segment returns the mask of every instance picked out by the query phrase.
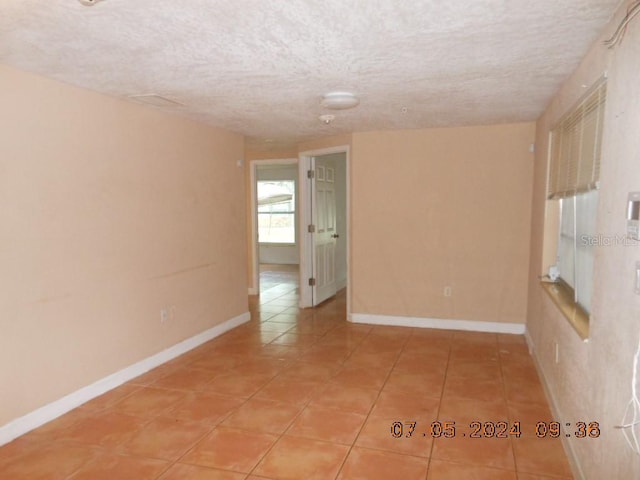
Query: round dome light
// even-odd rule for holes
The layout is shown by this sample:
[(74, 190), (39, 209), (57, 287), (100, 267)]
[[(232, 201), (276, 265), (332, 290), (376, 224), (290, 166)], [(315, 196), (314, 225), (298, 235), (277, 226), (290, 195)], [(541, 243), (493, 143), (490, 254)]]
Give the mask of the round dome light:
[(340, 110), (352, 108), (356, 107), (360, 102), (358, 98), (351, 93), (347, 92), (331, 92), (324, 95), (321, 104), (324, 107), (329, 109)]

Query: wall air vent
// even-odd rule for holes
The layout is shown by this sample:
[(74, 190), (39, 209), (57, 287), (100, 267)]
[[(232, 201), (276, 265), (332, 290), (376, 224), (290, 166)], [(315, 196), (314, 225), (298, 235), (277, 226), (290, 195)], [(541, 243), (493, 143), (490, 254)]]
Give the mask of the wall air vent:
[(158, 107), (180, 107), (185, 105), (181, 103), (167, 98), (157, 94), (142, 94), (138, 95), (130, 95), (126, 98), (141, 103)]

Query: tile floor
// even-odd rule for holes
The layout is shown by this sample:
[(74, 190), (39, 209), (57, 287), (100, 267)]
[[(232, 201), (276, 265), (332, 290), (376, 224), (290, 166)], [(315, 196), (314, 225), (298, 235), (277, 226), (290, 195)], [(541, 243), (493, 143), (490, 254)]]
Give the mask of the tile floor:
[[(294, 272), (279, 272), (281, 283), (264, 284), (262, 296), (250, 298), (252, 321), (92, 401), (54, 421), (0, 448), (0, 480), (146, 480), (334, 479), (533, 480), (572, 478), (560, 441), (535, 438), (534, 423), (552, 419), (523, 337), (516, 336), (347, 324), (344, 292), (315, 310), (298, 311)], [(491, 421), (521, 422), (521, 438), (469, 438), (474, 420), (488, 424), (484, 432), (491, 435)], [(456, 422), (455, 438), (438, 437), (437, 422)], [(398, 433), (402, 427), (402, 438), (392, 437), (392, 424)]]

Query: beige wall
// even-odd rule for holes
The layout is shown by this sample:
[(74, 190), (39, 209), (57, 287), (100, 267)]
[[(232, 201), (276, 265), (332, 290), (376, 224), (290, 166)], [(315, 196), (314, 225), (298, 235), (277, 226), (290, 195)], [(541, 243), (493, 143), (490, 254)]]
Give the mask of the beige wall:
[[(362, 314), (524, 323), (526, 312), (531, 192), (533, 159), (528, 147), (534, 140), (535, 124), (508, 125), (357, 133), (330, 137), (297, 145), (300, 152), (346, 145), (351, 147), (350, 157), (351, 219), (350, 267), (352, 312)], [(444, 286), (452, 287), (453, 297), (444, 297)], [(250, 158), (259, 158), (261, 153), (251, 152)], [(273, 158), (264, 151), (263, 158)]]
[(350, 146), (352, 143), (352, 134), (343, 134), (341, 135), (334, 135), (315, 140), (303, 142), (298, 145), (298, 150), (300, 153), (305, 152), (326, 149), (335, 147)]
[[(147, 108), (0, 66), (0, 293), (0, 426), (7, 422), (248, 310), (246, 292), (246, 252), (244, 172), (235, 162), (243, 157), (243, 137)], [(175, 306), (174, 319), (160, 325), (160, 308)]]
[(297, 158), (298, 154), (298, 150), (296, 146), (290, 148), (268, 149), (262, 150), (251, 147), (246, 147), (244, 157), (246, 162), (248, 163), (253, 160), (280, 159), (284, 159)]
[[(353, 312), (382, 315), (521, 323), (525, 322), (533, 155), (528, 151), (534, 137), (534, 124), (506, 125), (358, 133), (353, 134), (351, 170), (352, 202), (351, 268)], [(452, 288), (452, 297), (443, 296), (445, 285)]]
[[(626, 444), (620, 431), (612, 427), (620, 423), (631, 394), (632, 363), (640, 332), (640, 296), (633, 293), (634, 265), (640, 258), (639, 246), (617, 246), (601, 247), (596, 251), (595, 274), (589, 342), (584, 344), (540, 288), (536, 277), (547, 267), (548, 259), (543, 260), (547, 150), (548, 133), (554, 122), (584, 94), (584, 86), (591, 86), (606, 70), (608, 74), (608, 90), (602, 158), (598, 218), (598, 233), (605, 236), (623, 235), (625, 231), (625, 209), (627, 192), (640, 190), (640, 46), (640, 21), (631, 22), (620, 46), (610, 51), (602, 46), (602, 40), (610, 36), (626, 11), (626, 7), (618, 12), (617, 16), (594, 45), (578, 69), (556, 95), (537, 124), (537, 133), (533, 203), (528, 317), (527, 326), (535, 355), (556, 408), (556, 413), (561, 422), (600, 421), (603, 435), (597, 440), (572, 439), (568, 441), (584, 478), (596, 480), (605, 478), (618, 479), (640, 478), (640, 457), (634, 454)], [(555, 343), (559, 345), (559, 363), (555, 362)]]

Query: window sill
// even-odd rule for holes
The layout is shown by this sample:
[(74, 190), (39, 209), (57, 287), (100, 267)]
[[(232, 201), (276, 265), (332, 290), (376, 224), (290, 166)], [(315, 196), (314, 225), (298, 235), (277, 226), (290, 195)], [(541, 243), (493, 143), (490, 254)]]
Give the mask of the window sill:
[(542, 289), (546, 292), (583, 341), (587, 341), (589, 336), (589, 315), (584, 309), (575, 302), (571, 291), (566, 287), (560, 283), (544, 282), (544, 280), (541, 284)]

